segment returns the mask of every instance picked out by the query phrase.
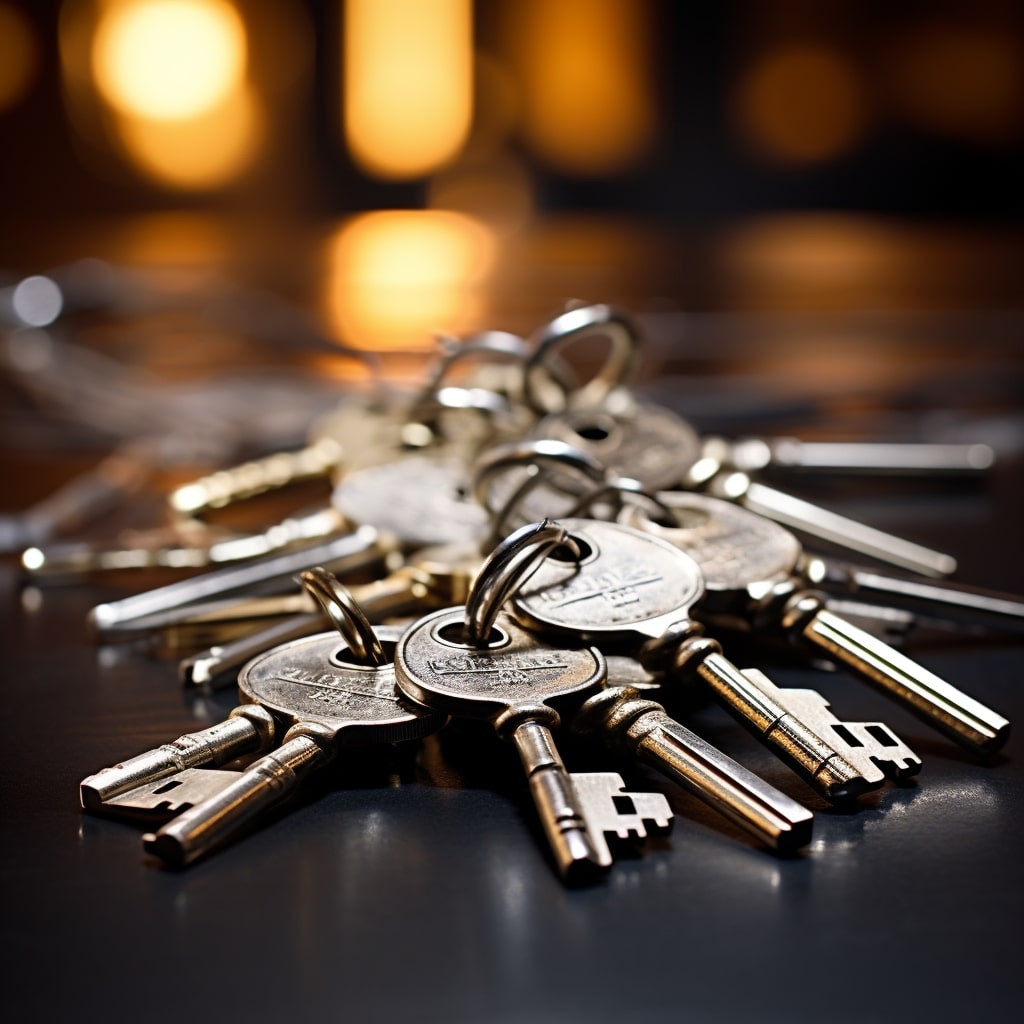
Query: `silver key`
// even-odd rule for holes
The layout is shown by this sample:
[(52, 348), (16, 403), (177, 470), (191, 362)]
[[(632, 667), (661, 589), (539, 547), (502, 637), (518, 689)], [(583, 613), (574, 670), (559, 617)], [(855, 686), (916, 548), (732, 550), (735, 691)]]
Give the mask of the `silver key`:
[(789, 437), (769, 438), (745, 438), (728, 442), (730, 453), (729, 461), (736, 470), (753, 474), (768, 469), (815, 473), (923, 475), (972, 475), (986, 472), (994, 465), (995, 453), (987, 444), (872, 442), (811, 442)]
[(959, 743), (979, 753), (988, 755), (1003, 746), (1009, 734), (1009, 721), (871, 635), (827, 609), (823, 596), (813, 591), (798, 570), (801, 554), (799, 542), (786, 529), (731, 504), (682, 492), (661, 492), (657, 497), (662, 506), (672, 511), (677, 525), (661, 526), (653, 522), (637, 507), (623, 513), (623, 518), (636, 524), (669, 541), (695, 558), (704, 572), (708, 592), (699, 610), (702, 621), (754, 628), (772, 624), (836, 660), (904, 705), (921, 719)]
[(844, 757), (845, 745), (839, 737), (823, 739), (723, 657), (718, 643), (700, 635), (690, 616), (690, 608), (700, 600), (705, 586), (695, 561), (663, 540), (621, 524), (570, 518), (560, 523), (584, 552), (578, 563), (549, 557), (526, 586), (512, 596), (511, 607), (516, 619), (534, 631), (633, 650), (648, 667), (664, 671), (674, 678), (692, 675), (702, 679), (728, 710), (829, 800), (854, 797), (881, 784), (866, 778)]
[(782, 854), (793, 854), (811, 841), (813, 821), (812, 813), (670, 717), (659, 703), (643, 697), (640, 691), (630, 686), (610, 685), (587, 701), (572, 719), (572, 730), (615, 746), (679, 784), (761, 842)]
[(388, 547), (377, 531), (369, 526), (357, 529), (354, 533), (268, 557), (222, 568), (152, 590), (94, 607), (89, 614), (90, 624), (99, 635), (107, 639), (130, 627), (133, 620), (145, 619), (147, 629), (159, 624), (158, 616), (167, 613), (172, 621), (178, 619), (177, 610), (192, 603), (240, 593), (255, 594), (286, 590), (291, 586), (294, 575), (313, 565), (322, 564), (341, 572), (369, 567), (381, 561), (388, 553)]
[[(528, 778), (531, 793), (558, 870), (568, 883), (589, 883), (612, 862), (602, 833), (639, 828), (635, 814), (621, 821), (615, 816), (612, 799), (597, 815), (577, 790), (578, 775), (568, 773), (554, 744), (551, 730), (558, 726), (562, 709), (600, 688), (606, 668), (600, 653), (590, 648), (557, 646), (537, 640), (499, 610), (511, 582), (541, 552), (562, 541), (565, 532), (544, 523), (515, 535), (488, 559), (474, 583), (467, 605), (443, 609), (419, 620), (404, 633), (396, 652), (396, 675), (400, 688), (415, 700), (444, 713), (490, 721), (500, 736), (514, 744)], [(659, 828), (670, 816), (667, 803), (651, 798), (646, 809), (657, 805), (651, 828)]]

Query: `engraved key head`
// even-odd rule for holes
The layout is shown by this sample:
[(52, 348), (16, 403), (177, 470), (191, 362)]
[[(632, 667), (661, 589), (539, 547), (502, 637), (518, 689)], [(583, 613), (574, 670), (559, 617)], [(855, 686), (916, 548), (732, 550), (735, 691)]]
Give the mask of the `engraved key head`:
[(504, 714), (546, 706), (556, 710), (563, 699), (582, 699), (601, 688), (607, 672), (602, 654), (595, 649), (547, 642), (523, 629), (506, 613), (497, 614), (486, 646), (473, 646), (464, 639), (465, 608), (456, 606), (429, 614), (407, 629), (398, 644), (395, 658), (398, 686), (418, 702), (455, 716), (494, 720)]
[(487, 530), (487, 513), (468, 493), (468, 476), (463, 464), (453, 459), (437, 459), (424, 456), (407, 456), (394, 461), (363, 468), (342, 476), (331, 497), (334, 507), (353, 523), (371, 523), (406, 546), (421, 547), (483, 538)]
[(795, 536), (775, 522), (730, 502), (691, 492), (666, 491), (656, 494), (663, 513), (668, 512), (674, 521), (667, 524), (654, 518), (641, 506), (633, 505), (623, 509), (619, 520), (667, 541), (690, 555), (700, 567), (707, 592), (701, 607), (709, 611), (730, 611), (762, 597), (775, 586), (792, 578), (803, 550)]
[(670, 626), (688, 621), (690, 608), (700, 599), (705, 589), (699, 567), (690, 556), (660, 538), (619, 523), (570, 518), (559, 521), (582, 551), (579, 560), (549, 556), (511, 599), (512, 615), (530, 629), (543, 633), (576, 637), (590, 642), (632, 645), (639, 639), (661, 637)]
[(335, 632), (318, 634), (281, 645), (254, 658), (241, 669), (238, 682), (241, 700), (259, 704), (289, 724), (315, 725), (333, 735), (335, 743), (357, 745), (396, 742), (420, 738), (439, 729), (445, 717), (408, 699), (396, 686), (392, 656), (402, 631), (398, 627), (376, 626), (372, 628), (389, 658), (379, 667), (355, 662), (345, 641)]

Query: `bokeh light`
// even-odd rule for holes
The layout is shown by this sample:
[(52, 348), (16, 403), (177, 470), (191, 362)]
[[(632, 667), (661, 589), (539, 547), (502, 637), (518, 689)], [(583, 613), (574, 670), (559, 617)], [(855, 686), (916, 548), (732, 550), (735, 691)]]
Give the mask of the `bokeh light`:
[(468, 136), (472, 114), (472, 6), (470, 0), (347, 0), (344, 6), (343, 130), (352, 159), (367, 173), (383, 179), (410, 179), (428, 174), (455, 158)]
[(800, 43), (769, 51), (753, 62), (739, 81), (735, 97), (735, 114), (738, 131), (748, 145), (762, 156), (775, 162), (791, 164), (811, 164), (835, 158), (845, 153), (859, 141), (866, 127), (868, 113), (865, 92), (855, 66), (839, 52), (823, 45)]
[(637, 162), (651, 146), (657, 126), (651, 68), (649, 8), (637, 0), (519, 0), (509, 6), (509, 40), (523, 89), (523, 135), (538, 157), (561, 173), (586, 177), (612, 176)]
[(343, 225), (328, 242), (326, 306), (334, 329), (346, 344), (369, 350), (427, 351), (433, 347), (433, 336), (438, 330), (460, 332), (478, 326), (482, 288), (494, 263), (495, 243), (491, 233), (474, 219), (446, 211), (377, 211), (355, 217)]
[(246, 65), (246, 33), (237, 9), (225, 0), (113, 0), (105, 5), (93, 43), (92, 64), (96, 83), (105, 99), (116, 109), (129, 116), (168, 121), (196, 118), (214, 109), (242, 84)]

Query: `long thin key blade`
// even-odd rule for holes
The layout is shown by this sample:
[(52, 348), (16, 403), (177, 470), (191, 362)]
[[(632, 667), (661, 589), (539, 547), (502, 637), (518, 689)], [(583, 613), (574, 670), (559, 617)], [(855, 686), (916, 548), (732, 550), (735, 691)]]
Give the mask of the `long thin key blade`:
[(956, 570), (956, 561), (952, 557), (876, 529), (756, 482), (751, 482), (740, 500), (744, 507), (801, 532), (853, 551), (929, 576), (946, 576)]
[(1019, 633), (1024, 631), (1024, 599), (994, 591), (893, 577), (854, 567), (830, 565), (824, 568), (823, 578), (813, 580), (816, 585), (828, 593), (848, 595), (864, 602), (877, 604), (910, 612), (923, 619), (991, 630)]
[(224, 568), (123, 599), (94, 607), (89, 616), (92, 626), (100, 633), (113, 631), (124, 623), (145, 616), (152, 616), (195, 602), (240, 592), (262, 593), (290, 586), (294, 575), (318, 563), (334, 570), (350, 571), (357, 567), (365, 567), (384, 555), (377, 529), (365, 525), (352, 533), (321, 543), (239, 565)]
[(1011, 725), (1008, 720), (873, 636), (822, 608), (804, 624), (797, 622), (794, 631), (896, 699), (919, 717), (960, 744), (985, 755), (993, 753), (1006, 743)]
[(183, 867), (223, 844), (259, 814), (291, 793), (302, 778), (330, 758), (309, 736), (298, 735), (251, 765), (225, 786), (179, 815), (157, 832), (143, 836), (144, 849), (172, 867)]
[(770, 452), (770, 467), (816, 472), (954, 475), (982, 473), (991, 468), (994, 462), (994, 450), (986, 444), (832, 442), (809, 442), (785, 438), (767, 442)]
[(749, 833), (781, 853), (794, 853), (810, 841), (814, 818), (810, 811), (662, 712), (642, 715), (629, 729), (638, 757), (685, 788)]

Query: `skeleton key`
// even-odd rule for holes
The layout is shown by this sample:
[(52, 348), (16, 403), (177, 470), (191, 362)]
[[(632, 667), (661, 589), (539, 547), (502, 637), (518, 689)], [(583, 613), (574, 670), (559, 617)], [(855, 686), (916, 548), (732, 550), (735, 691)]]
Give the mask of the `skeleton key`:
[[(813, 823), (812, 813), (670, 717), (659, 703), (643, 697), (637, 688), (612, 684), (588, 699), (572, 719), (572, 730), (617, 747), (676, 782), (763, 843), (782, 854), (793, 854), (810, 842)], [(766, 680), (758, 680), (763, 690)], [(609, 665), (609, 678), (614, 679)]]
[[(183, 811), (156, 832), (143, 836), (143, 848), (170, 866), (181, 867), (218, 848), (263, 811), (287, 797), (310, 772), (328, 763), (342, 746), (401, 742), (420, 738), (441, 727), (445, 718), (409, 701), (395, 689), (393, 664), (388, 653), (401, 634), (395, 627), (372, 627), (332, 574), (317, 569), (303, 577), (343, 635), (320, 634), (280, 646), (251, 661), (238, 677), (241, 698), (270, 712), (274, 718), (288, 725), (281, 744), (242, 771), (221, 773), (209, 786), (205, 798)], [(147, 778), (138, 797), (143, 807), (152, 800)], [(122, 812), (131, 801), (131, 794), (124, 794), (117, 807)]]
[(707, 683), (718, 700), (777, 754), (829, 800), (847, 799), (879, 786), (885, 781), (881, 771), (865, 777), (845, 756), (847, 745), (841, 734), (824, 739), (724, 658), (716, 641), (702, 636), (690, 617), (690, 608), (700, 600), (705, 586), (697, 564), (679, 549), (654, 536), (621, 524), (570, 518), (562, 523), (583, 553), (578, 562), (549, 557), (530, 582), (511, 597), (513, 616), (526, 627), (545, 634), (566, 636), (611, 647), (625, 647), (639, 654), (646, 667), (667, 672), (676, 678), (693, 674)]
[(798, 570), (802, 550), (796, 538), (778, 525), (728, 503), (682, 492), (663, 492), (656, 495), (660, 504), (671, 511), (677, 523), (666, 527), (651, 521), (638, 506), (623, 512), (623, 518), (672, 543), (695, 558), (705, 574), (707, 592), (698, 614), (703, 622), (750, 628), (773, 624), (790, 637), (809, 643), (894, 698), (931, 726), (978, 754), (991, 754), (1006, 743), (1010, 722), (878, 639), (826, 609), (824, 597), (811, 589)]
[[(607, 775), (592, 785), (566, 770), (550, 733), (560, 722), (559, 710), (601, 687), (606, 666), (600, 653), (590, 648), (557, 646), (537, 640), (499, 610), (509, 589), (540, 555), (564, 541), (564, 530), (545, 522), (519, 531), (493, 552), (477, 575), (466, 605), (435, 611), (408, 628), (399, 643), (395, 656), (398, 686), (413, 699), (446, 714), (489, 720), (499, 735), (514, 744), (528, 778), (531, 793), (558, 870), (569, 883), (588, 883), (612, 863), (603, 833), (630, 831), (642, 838), (646, 830), (667, 829), (671, 816), (667, 803), (651, 793), (644, 798), (641, 818), (635, 810), (622, 818), (615, 809), (613, 797), (622, 795), (620, 778), (610, 785)], [(585, 797), (576, 786), (585, 786)]]

